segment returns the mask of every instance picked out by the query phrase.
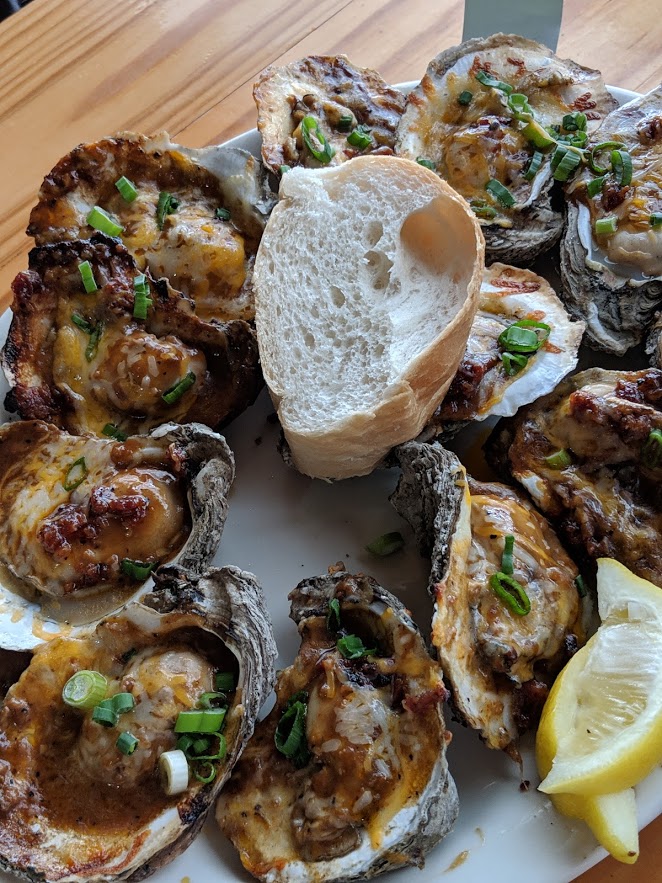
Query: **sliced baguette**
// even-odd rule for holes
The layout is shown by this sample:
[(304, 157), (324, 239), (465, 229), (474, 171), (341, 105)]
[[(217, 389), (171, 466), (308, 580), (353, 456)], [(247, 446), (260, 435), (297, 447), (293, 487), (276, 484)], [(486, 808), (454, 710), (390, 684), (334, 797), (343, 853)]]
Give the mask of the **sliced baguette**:
[(484, 241), (476, 218), (464, 200), (427, 168), (408, 160), (385, 156), (366, 156), (332, 168), (309, 170), (297, 167), (283, 176), (279, 202), (269, 218), (256, 259), (254, 274), (257, 334), (263, 371), (297, 470), (313, 477), (336, 479), (369, 473), (393, 446), (417, 436), (443, 397), (462, 357), (476, 309), (484, 260)]

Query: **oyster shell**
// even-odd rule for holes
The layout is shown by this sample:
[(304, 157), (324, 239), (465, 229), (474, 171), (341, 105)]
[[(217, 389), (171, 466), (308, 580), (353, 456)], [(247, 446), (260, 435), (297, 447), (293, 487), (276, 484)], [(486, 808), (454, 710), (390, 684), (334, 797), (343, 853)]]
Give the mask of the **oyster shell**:
[[(398, 513), (412, 524), (421, 551), (432, 558), (429, 589), (435, 603), (432, 624), (432, 638), (459, 719), (476, 730), (490, 748), (502, 749), (519, 760), (518, 736), (536, 723), (554, 677), (584, 640), (584, 613), (574, 581), (578, 572), (547, 522), (519, 493), (504, 485), (478, 482), (468, 477), (457, 457), (439, 446), (412, 442), (395, 449), (403, 473), (391, 500)], [(489, 578), (501, 570), (505, 536), (514, 536), (513, 577), (524, 587), (531, 606), (527, 615), (517, 615), (496, 595)]]
[[(74, 637), (61, 637), (37, 649), (27, 669), (9, 691), (0, 712), (0, 867), (32, 880), (65, 883), (143, 879), (181, 853), (195, 837), (252, 732), (259, 709), (272, 686), (276, 650), (262, 593), (253, 576), (230, 567), (192, 576), (179, 568), (162, 575), (160, 589), (141, 603), (131, 603), (117, 615)], [(157, 780), (158, 755), (176, 746), (174, 724), (180, 711), (194, 708), (203, 692), (213, 690), (215, 671), (234, 671), (237, 685), (229, 704), (224, 732), (228, 747), (225, 759), (215, 762), (216, 778), (206, 785), (191, 775), (187, 789), (168, 798)], [(60, 694), (68, 678), (79, 669), (99, 670), (109, 681), (108, 693), (132, 692), (136, 708), (120, 716), (118, 727), (105, 728), (91, 720), (91, 711), (84, 712), (65, 706)], [(114, 744), (121, 730), (133, 733), (139, 740), (135, 752), (124, 756)]]
[[(561, 245), (561, 275), (568, 309), (587, 322), (587, 342), (595, 348), (620, 355), (641, 341), (656, 309), (662, 304), (662, 227), (652, 227), (650, 215), (659, 210), (662, 197), (659, 183), (662, 172), (662, 85), (646, 95), (629, 102), (609, 114), (591, 140), (592, 145), (602, 142), (618, 142), (629, 153), (632, 163), (632, 181), (626, 186), (618, 186), (613, 175), (607, 175), (603, 188), (591, 198), (586, 187), (596, 176), (587, 166), (566, 186), (567, 220)], [(617, 229), (613, 234), (595, 235), (595, 221), (608, 217), (617, 218)], [(599, 156), (600, 164), (608, 154)]]
[[(11, 387), (4, 406), (26, 419), (44, 419), (72, 432), (101, 434), (109, 422), (126, 434), (144, 433), (166, 421), (201, 422), (215, 428), (227, 422), (253, 402), (262, 384), (255, 333), (250, 324), (238, 319), (223, 324), (204, 321), (194, 314), (190, 299), (171, 289), (164, 279), (156, 283), (146, 274), (150, 298), (145, 319), (134, 318), (136, 263), (122, 243), (97, 233), (90, 239), (41, 246), (30, 251), (28, 272), (19, 273), (14, 282), (13, 318), (2, 356), (2, 365)], [(77, 265), (89, 261), (99, 288), (92, 296), (85, 292)], [(186, 383), (181, 395), (169, 396), (182, 380)], [(194, 383), (186, 386), (189, 374)]]
[[(444, 399), (417, 440), (428, 441), (440, 435), (447, 437), (458, 431), (469, 421), (482, 421), (488, 417), (511, 416), (521, 407), (549, 392), (576, 366), (585, 323), (571, 321), (559, 298), (546, 280), (533, 272), (497, 263), (484, 270), (479, 299), (479, 306), (470, 333), (465, 354)], [(498, 342), (499, 335), (512, 324), (525, 318), (548, 324), (551, 329), (548, 339), (539, 350), (530, 356), (524, 369), (509, 376), (506, 372), (502, 361), (503, 349)]]
[(174, 562), (196, 575), (209, 566), (218, 547), (227, 513), (227, 498), (234, 475), (234, 458), (224, 439), (201, 425), (164, 425), (148, 436), (134, 437), (124, 441), (73, 436), (40, 421), (21, 421), (0, 427), (0, 646), (16, 650), (30, 649), (59, 633), (70, 633), (73, 624), (95, 620), (119, 606), (138, 591), (143, 593), (146, 578), (122, 561), (148, 565), (156, 582), (167, 562)]
[[(96, 204), (106, 211), (123, 227), (122, 240), (142, 272), (147, 268), (156, 279), (163, 276), (192, 299), (200, 317), (222, 321), (254, 318), (251, 281), (253, 261), (266, 219), (274, 203), (261, 162), (244, 150), (228, 147), (186, 148), (171, 142), (166, 132), (152, 138), (127, 132), (117, 137), (80, 145), (60, 160), (44, 180), (27, 231), (39, 245), (91, 237), (95, 231), (87, 222), (88, 213)], [(156, 216), (160, 193), (167, 192), (177, 199), (178, 206), (161, 219)], [(115, 184), (124, 175), (134, 184), (139, 194), (131, 202), (124, 199)], [(227, 219), (216, 214), (217, 208), (230, 213)]]
[[(658, 445), (654, 433), (662, 433), (662, 369), (622, 372), (593, 368), (570, 377), (552, 393), (518, 413), (516, 417), (500, 422), (487, 443), (488, 462), (523, 485), (538, 507), (560, 527), (576, 553), (591, 560), (601, 557), (616, 558), (636, 574), (662, 587), (662, 469), (662, 446)], [(567, 452), (570, 461), (563, 469), (545, 459), (562, 450)]]
[[(542, 44), (514, 35), (497, 34), (486, 38), (475, 38), (443, 52), (430, 62), (422, 82), (408, 95), (407, 106), (398, 128), (396, 153), (414, 159), (422, 158), (432, 163), (440, 175), (471, 202), (480, 218), (485, 237), (487, 259), (525, 265), (553, 246), (561, 234), (562, 216), (551, 204), (553, 181), (550, 163), (545, 159), (531, 181), (525, 176), (535, 148), (521, 132), (526, 123), (517, 120), (508, 105), (507, 95), (501, 90), (482, 85), (475, 77), (479, 70), (512, 87), (513, 92), (525, 95), (538, 123), (544, 128), (561, 124), (564, 115), (576, 111), (587, 111), (589, 132), (617, 104), (604, 87), (600, 73), (583, 67), (570, 60), (562, 60)], [(510, 207), (505, 206), (485, 189), (491, 178), (508, 188), (515, 203)], [(468, 105), (457, 101), (463, 92), (472, 93)]]
[[(278, 174), (281, 165), (317, 167), (337, 164), (358, 155), (393, 152), (396, 129), (405, 105), (405, 98), (399, 91), (388, 86), (375, 70), (355, 67), (344, 55), (332, 56), (310, 56), (283, 66), (272, 66), (263, 71), (254, 85), (253, 94), (258, 110), (257, 126), (262, 138), (262, 157), (266, 166)], [(314, 116), (333, 153), (327, 163), (319, 162), (305, 146), (301, 132), (301, 122), (305, 116)], [(370, 133), (370, 144), (365, 149), (348, 144), (347, 137), (356, 126), (366, 127)]]
[(658, 313), (650, 329), (646, 344), (646, 352), (650, 357), (650, 364), (656, 367), (662, 368), (662, 313)]
[[(217, 821), (240, 853), (245, 868), (264, 881), (343, 881), (366, 879), (406, 863), (421, 864), (425, 854), (451, 829), (458, 811), (457, 793), (446, 764), (446, 747), (451, 737), (445, 730), (440, 704), (446, 693), (438, 667), (431, 661), (416, 627), (402, 604), (368, 577), (340, 572), (301, 582), (291, 594), (291, 616), (298, 624), (303, 643), (295, 663), (279, 675), (276, 708), (260, 723), (217, 806)], [(275, 750), (274, 735), (284, 712), (301, 689), (309, 695), (304, 705), (306, 743), (292, 760)], [(372, 652), (368, 658), (346, 659), (335, 646), (340, 636), (328, 618), (334, 598), (338, 602), (340, 633), (358, 635)]]

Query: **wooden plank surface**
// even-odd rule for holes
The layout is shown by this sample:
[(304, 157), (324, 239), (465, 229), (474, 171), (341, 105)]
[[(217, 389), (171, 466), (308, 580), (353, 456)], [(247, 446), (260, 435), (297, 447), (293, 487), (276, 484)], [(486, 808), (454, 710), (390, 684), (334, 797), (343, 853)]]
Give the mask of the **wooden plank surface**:
[[(93, 0), (37, 0), (0, 25), (0, 164), (4, 179), (0, 209), (0, 307), (10, 303), (10, 282), (25, 265), (29, 241), (23, 232), (41, 180), (61, 155), (78, 143), (126, 129), (151, 133), (165, 128), (184, 143), (196, 146), (220, 142), (254, 126), (255, 114), (250, 88), (257, 73), (270, 63), (288, 61), (307, 54), (344, 52), (359, 65), (376, 68), (390, 82), (420, 79), (430, 58), (461, 37), (463, 8), (461, 0), (431, 3), (425, 0), (217, 0), (119, 0), (112, 4)], [(647, 0), (566, 0), (558, 53), (603, 71), (606, 82), (642, 92), (662, 82), (662, 13)], [(632, 868), (607, 860), (580, 878), (585, 883), (625, 883), (660, 879), (662, 817), (642, 834), (642, 859)]]

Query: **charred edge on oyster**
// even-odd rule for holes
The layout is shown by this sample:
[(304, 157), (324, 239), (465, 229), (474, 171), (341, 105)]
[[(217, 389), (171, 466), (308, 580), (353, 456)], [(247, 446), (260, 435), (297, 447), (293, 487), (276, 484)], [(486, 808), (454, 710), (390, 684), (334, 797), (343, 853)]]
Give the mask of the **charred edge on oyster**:
[[(304, 581), (291, 593), (291, 618), (298, 624), (303, 644), (293, 665), (282, 673), (277, 683), (277, 706), (258, 728), (217, 806), (217, 821), (238, 849), (245, 867), (262, 880), (341, 881), (369, 878), (406, 863), (421, 864), (425, 854), (450, 830), (457, 814), (457, 793), (447, 768), (445, 753), (448, 738), (439, 706), (446, 693), (439, 670), (429, 656), (417, 630), (402, 604), (368, 577), (338, 573)], [(273, 738), (283, 714), (296, 701), (305, 707), (305, 738), (293, 759), (277, 752)], [(370, 656), (351, 659), (340, 653), (336, 643), (350, 634), (360, 639)], [(337, 602), (337, 623), (329, 618), (331, 601)]]

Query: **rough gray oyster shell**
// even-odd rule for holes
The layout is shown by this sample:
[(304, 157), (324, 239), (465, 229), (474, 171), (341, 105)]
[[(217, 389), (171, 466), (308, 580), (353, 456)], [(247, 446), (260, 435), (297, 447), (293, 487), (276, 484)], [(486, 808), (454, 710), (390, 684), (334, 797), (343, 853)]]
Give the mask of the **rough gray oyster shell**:
[(646, 343), (646, 352), (650, 357), (650, 363), (655, 367), (662, 368), (662, 313), (657, 313), (648, 335)]

